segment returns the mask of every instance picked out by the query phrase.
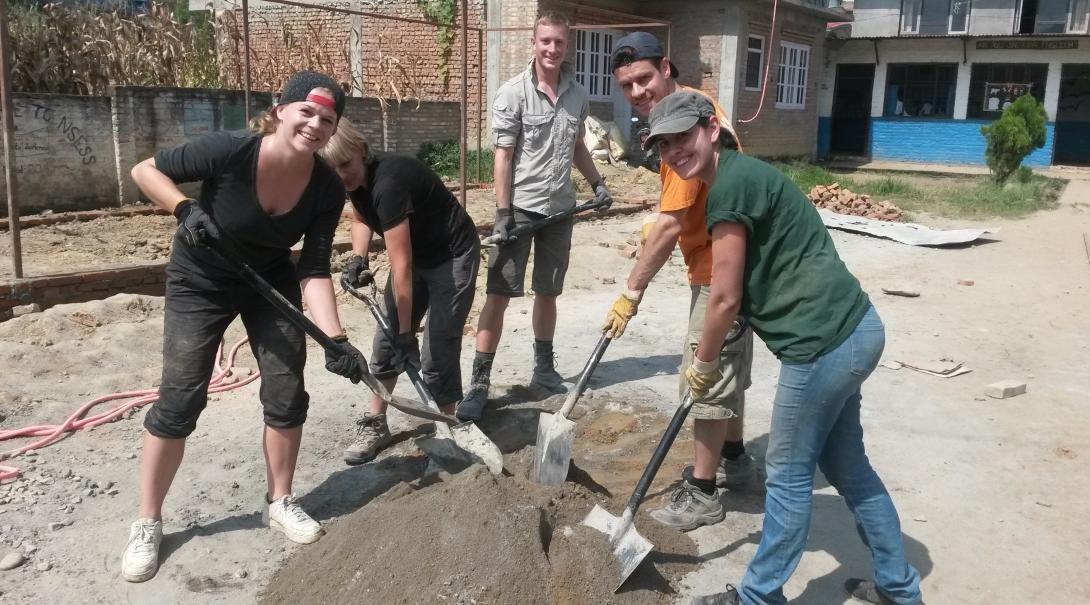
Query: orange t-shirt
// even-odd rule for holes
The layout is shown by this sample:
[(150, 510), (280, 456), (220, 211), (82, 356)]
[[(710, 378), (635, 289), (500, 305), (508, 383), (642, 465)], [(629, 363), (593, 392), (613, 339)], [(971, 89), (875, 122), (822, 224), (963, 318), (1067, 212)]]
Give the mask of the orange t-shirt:
[[(660, 161), (660, 176), (662, 187), (659, 211), (674, 211), (687, 210), (681, 220), (682, 230), (679, 236), (679, 245), (686, 263), (689, 284), (699, 286), (711, 284), (712, 268), (712, 258), (711, 241), (705, 222), (705, 208), (709, 187), (698, 179), (683, 180), (672, 170)], [(714, 99), (701, 91), (680, 85), (681, 90), (696, 92), (702, 94), (710, 99), (720, 121), (729, 127), (730, 122), (725, 112)]]

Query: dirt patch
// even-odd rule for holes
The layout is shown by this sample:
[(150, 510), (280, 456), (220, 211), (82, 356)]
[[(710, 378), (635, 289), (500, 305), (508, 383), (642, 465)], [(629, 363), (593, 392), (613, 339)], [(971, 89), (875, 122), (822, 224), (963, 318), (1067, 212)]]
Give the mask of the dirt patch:
[(627, 494), (605, 497), (577, 482), (555, 487), (540, 486), (526, 479), (531, 457), (529, 447), (505, 460), (512, 477), (495, 477), (479, 466), (452, 477), (445, 474), (396, 487), (381, 498), (339, 522), (321, 542), (292, 559), (271, 579), (261, 602), (268, 604), (308, 602), (445, 603), (510, 603), (547, 605), (577, 602), (643, 604), (669, 603), (675, 599), (681, 577), (696, 567), (695, 544), (684, 534), (666, 529), (640, 513), (637, 519), (638, 530), (657, 547), (618, 594), (613, 592), (619, 580), (619, 568), (604, 535), (579, 524), (596, 503), (617, 515), (622, 511)]

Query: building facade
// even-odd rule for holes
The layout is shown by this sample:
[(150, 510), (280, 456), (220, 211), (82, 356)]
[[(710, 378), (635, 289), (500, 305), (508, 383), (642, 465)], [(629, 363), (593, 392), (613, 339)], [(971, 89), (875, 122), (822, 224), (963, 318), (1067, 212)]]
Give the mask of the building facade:
[(856, 0), (850, 38), (829, 40), (819, 102), (818, 157), (863, 157), (875, 160), (953, 164), (985, 164), (985, 140), (979, 129), (1000, 116), (1004, 108), (1022, 94), (1030, 94), (1042, 103), (1048, 116), (1046, 143), (1027, 158), (1025, 164), (1040, 167), (1056, 164), (1089, 165), (1090, 155), (1090, 0)]

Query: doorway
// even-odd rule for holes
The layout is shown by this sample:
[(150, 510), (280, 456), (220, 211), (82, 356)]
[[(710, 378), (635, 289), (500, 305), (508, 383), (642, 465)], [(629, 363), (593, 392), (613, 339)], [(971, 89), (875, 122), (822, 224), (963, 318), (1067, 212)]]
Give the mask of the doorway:
[(830, 139), (830, 153), (835, 155), (868, 156), (871, 104), (875, 66), (871, 64), (838, 64), (835, 80)]
[(1059, 97), (1055, 127), (1053, 164), (1090, 165), (1090, 64), (1062, 64)]

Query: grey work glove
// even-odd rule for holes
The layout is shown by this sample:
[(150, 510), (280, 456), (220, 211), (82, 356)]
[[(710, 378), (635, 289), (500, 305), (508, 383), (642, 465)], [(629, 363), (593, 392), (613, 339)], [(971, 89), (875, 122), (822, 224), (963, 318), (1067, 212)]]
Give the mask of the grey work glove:
[(516, 227), (516, 223), (512, 206), (505, 208), (497, 208), (493, 234), (500, 237), (502, 242), (507, 242), (516, 238), (510, 234)]
[(419, 345), (415, 335), (411, 332), (406, 332), (397, 335), (393, 343), (396, 359), (396, 363), (399, 371), (406, 371), (411, 367), (418, 370), (421, 368)]
[(366, 256), (352, 255), (346, 263), (343, 274), (348, 283), (355, 288), (360, 288), (368, 286), (374, 282), (374, 277), (369, 268), (369, 261)]
[(179, 224), (179, 231), (184, 241), (191, 247), (196, 247), (210, 240), (218, 240), (222, 236), (219, 228), (214, 221), (199, 205), (196, 200), (186, 199), (177, 205), (173, 212)]
[(604, 204), (596, 209), (600, 213), (604, 213), (610, 208), (613, 202), (613, 198), (605, 184), (604, 180), (598, 180), (592, 187), (594, 194), (594, 202)]
[(340, 335), (333, 338), (334, 346), (325, 351), (326, 361), (325, 366), (328, 371), (346, 377), (355, 385), (363, 379), (363, 369), (361, 365), (362, 355), (355, 347), (348, 342), (347, 336)]

